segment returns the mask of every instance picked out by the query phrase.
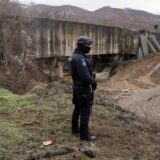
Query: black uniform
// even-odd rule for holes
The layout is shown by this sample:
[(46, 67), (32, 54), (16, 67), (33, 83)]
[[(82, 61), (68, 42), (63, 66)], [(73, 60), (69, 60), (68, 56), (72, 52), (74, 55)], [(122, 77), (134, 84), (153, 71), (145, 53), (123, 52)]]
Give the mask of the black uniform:
[(89, 62), (85, 57), (84, 53), (81, 52), (81, 49), (76, 49), (74, 52), (72, 57), (70, 61), (71, 65), (71, 74), (73, 81), (73, 104), (75, 105), (74, 110), (72, 116), (72, 132), (74, 133), (78, 133), (79, 131), (79, 116), (80, 118), (80, 138), (83, 140), (87, 140), (88, 136), (88, 127), (89, 119), (92, 103), (92, 99), (91, 86), (96, 86), (96, 82), (94, 78), (92, 76), (92, 72), (91, 67)]

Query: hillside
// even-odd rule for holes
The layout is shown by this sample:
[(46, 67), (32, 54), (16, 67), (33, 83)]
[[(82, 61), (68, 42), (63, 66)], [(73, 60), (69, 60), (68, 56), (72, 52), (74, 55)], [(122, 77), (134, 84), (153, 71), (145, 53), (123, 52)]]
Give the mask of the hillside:
[[(90, 160), (88, 153), (86, 156), (86, 151), (90, 151), (95, 160), (159, 160), (160, 150), (160, 127), (159, 123), (160, 117), (160, 110), (159, 106), (160, 100), (160, 90), (158, 86), (160, 85), (159, 74), (160, 68), (154, 69), (160, 61), (160, 57), (159, 53), (154, 55), (150, 55), (139, 61), (135, 62), (127, 62), (120, 65), (110, 79), (103, 82), (98, 82), (98, 88), (95, 92), (94, 103), (90, 121), (90, 131), (94, 133), (97, 137), (97, 141), (90, 143), (80, 141), (79, 136), (73, 136), (71, 133), (71, 116), (73, 108), (72, 99), (72, 88), (70, 82), (66, 82), (62, 80), (48, 83), (48, 81), (40, 81), (39, 76), (35, 81), (33, 76), (26, 76), (18, 74), (15, 79), (11, 79), (12, 72), (5, 72), (4, 68), (1, 69), (0, 78), (7, 83), (8, 86), (1, 84), (0, 89), (0, 160), (33, 160), (37, 159), (42, 160)], [(21, 89), (24, 89), (24, 84), (30, 80), (33, 84), (32, 88), (28, 88), (22, 95)], [(48, 140), (52, 140), (52, 144), (47, 146), (42, 144)], [(148, 77), (147, 74), (154, 70), (153, 74)], [(32, 158), (36, 155), (41, 155), (41, 158)], [(52, 153), (60, 154), (59, 156)], [(42, 158), (44, 156), (50, 158)]]
[(108, 7), (104, 7), (92, 12), (76, 7), (68, 5), (58, 6), (38, 5), (31, 5), (33, 6), (28, 6), (28, 7), (27, 11), (29, 16), (41, 17), (45, 18), (49, 18), (63, 20), (74, 21), (79, 22), (96, 24), (109, 25), (113, 26), (129, 28), (134, 29), (143, 29), (154, 30), (154, 24), (159, 24), (160, 26), (160, 15), (156, 15), (151, 13), (139, 10), (129, 9), (130, 8), (121, 9)]
[[(78, 137), (72, 135), (70, 129), (72, 108), (71, 99), (71, 86), (64, 83), (63, 84), (57, 83), (51, 83), (49, 84), (38, 84), (26, 94), (20, 96), (12, 93), (4, 89), (0, 89), (0, 122), (1, 120), (0, 127), (1, 127), (0, 134), (1, 143), (0, 144), (0, 159), (5, 160), (34, 160), (33, 155), (38, 155), (35, 153), (47, 153), (66, 150), (70, 153), (68, 154), (63, 153), (61, 156), (55, 156), (53, 160), (90, 160), (84, 153), (89, 148), (94, 155), (95, 160), (113, 160), (117, 159), (120, 160), (129, 159), (133, 160), (137, 159), (142, 160), (147, 160), (151, 159), (158, 160), (159, 156), (160, 145), (159, 130), (158, 126), (136, 116), (135, 114), (121, 108), (116, 103), (109, 92), (96, 90), (95, 103), (92, 113), (90, 124), (90, 129), (97, 137), (97, 141), (92, 143), (81, 142)], [(42, 142), (47, 140), (52, 140), (52, 145), (46, 146)], [(48, 154), (46, 157), (51, 157), (55, 155)], [(37, 158), (47, 160), (47, 158)]]
[[(60, 81), (50, 83), (44, 82), (34, 82), (34, 87), (29, 90), (22, 95), (16, 94), (1, 87), (0, 90), (0, 140), (0, 159), (5, 160), (34, 160), (33, 156), (37, 155), (41, 155), (42, 157), (36, 159), (45, 160), (87, 160), (91, 159), (86, 154), (86, 150), (89, 150), (95, 160), (159, 160), (160, 150), (160, 135), (159, 116), (160, 110), (159, 105), (160, 101), (159, 86), (160, 82), (159, 77), (159, 68), (149, 77), (147, 76), (149, 72), (153, 70), (158, 63), (159, 65), (160, 55), (159, 54), (155, 55), (150, 55), (139, 61), (135, 62), (121, 63), (109, 80), (104, 82), (98, 82), (98, 88), (95, 93), (94, 103), (90, 123), (90, 131), (94, 133), (97, 137), (96, 141), (91, 143), (79, 141), (79, 136), (73, 136), (71, 133), (71, 116), (73, 108), (72, 100), (72, 88), (70, 82)], [(52, 144), (47, 146), (43, 145), (43, 141), (52, 140)], [(6, 80), (6, 76), (1, 69), (1, 76), (0, 78)], [(50, 153), (62, 153), (56, 156)], [(49, 158), (41, 158), (45, 155)], [(12, 90), (12, 88), (7, 89)]]

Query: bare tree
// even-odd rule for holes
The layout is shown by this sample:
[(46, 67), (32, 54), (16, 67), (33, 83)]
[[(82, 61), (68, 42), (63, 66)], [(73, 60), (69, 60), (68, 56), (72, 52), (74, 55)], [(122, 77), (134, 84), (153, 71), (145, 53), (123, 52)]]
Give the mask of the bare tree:
[(34, 56), (32, 60), (32, 56), (27, 56), (33, 53), (33, 49), (34, 41), (32, 43), (32, 38), (30, 34), (32, 33), (29, 26), (26, 15), (25, 14), (25, 10), (22, 6), (18, 1), (2, 0), (0, 0), (0, 66), (3, 70), (3, 72), (7, 71), (7, 73), (5, 79), (0, 79), (0, 86), (8, 89), (13, 92), (21, 94), (28, 90), (32, 87), (33, 79), (37, 79), (36, 80), (40, 78), (39, 73), (37, 67), (33, 62), (34, 58)]
[(11, 59), (13, 55), (14, 56), (18, 56), (23, 57), (27, 54), (29, 46), (31, 43), (31, 39), (29, 35), (27, 34), (26, 29), (25, 22), (26, 24), (25, 13), (25, 12), (21, 6), (18, 2), (18, 1), (11, 2), (8, 0), (0, 0), (0, 60), (1, 64), (4, 63), (5, 63)]

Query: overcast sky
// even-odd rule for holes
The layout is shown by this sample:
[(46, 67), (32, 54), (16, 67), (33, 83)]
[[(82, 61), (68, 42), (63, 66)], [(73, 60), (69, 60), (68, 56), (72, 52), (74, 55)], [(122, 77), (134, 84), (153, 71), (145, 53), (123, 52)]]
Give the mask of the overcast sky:
[(46, 4), (55, 6), (62, 5), (72, 5), (80, 7), (88, 10), (93, 11), (100, 8), (104, 6), (109, 6), (117, 8), (129, 8), (143, 10), (148, 11), (154, 13), (159, 13), (160, 15), (160, 0), (19, 0), (21, 1), (28, 4), (28, 3), (33, 2), (37, 4)]

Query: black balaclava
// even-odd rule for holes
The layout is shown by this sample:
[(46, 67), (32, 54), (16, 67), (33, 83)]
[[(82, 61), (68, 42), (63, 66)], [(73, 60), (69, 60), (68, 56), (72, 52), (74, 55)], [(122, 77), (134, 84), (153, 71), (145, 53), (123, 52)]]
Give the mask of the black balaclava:
[(85, 44), (77, 44), (77, 50), (83, 53), (84, 54), (88, 54), (90, 52), (91, 48), (90, 46), (86, 46)]

